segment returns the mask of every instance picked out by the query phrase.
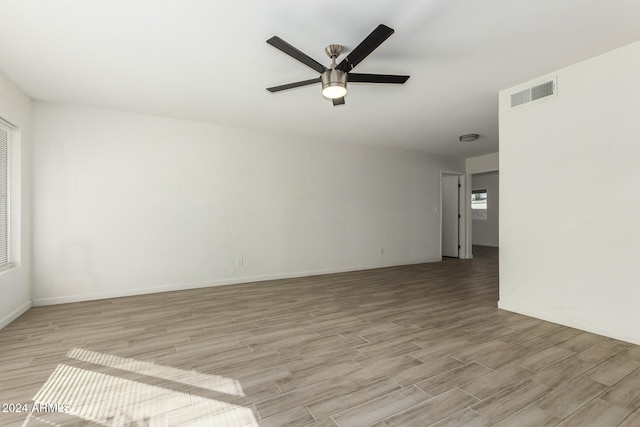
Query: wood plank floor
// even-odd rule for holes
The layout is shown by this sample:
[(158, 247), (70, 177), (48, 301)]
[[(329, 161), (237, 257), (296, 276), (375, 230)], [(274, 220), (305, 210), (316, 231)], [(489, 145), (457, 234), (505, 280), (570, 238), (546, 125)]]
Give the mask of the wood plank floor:
[(474, 248), (476, 258), (338, 274), (34, 308), (0, 332), (0, 421), (0, 425), (22, 426), (307, 426), (557, 426), (640, 426), (640, 347), (497, 309), (498, 257), (495, 248)]

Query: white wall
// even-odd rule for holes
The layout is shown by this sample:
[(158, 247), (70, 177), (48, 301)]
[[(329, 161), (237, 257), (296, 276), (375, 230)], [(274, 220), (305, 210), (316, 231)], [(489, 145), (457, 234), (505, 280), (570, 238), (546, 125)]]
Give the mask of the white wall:
[(12, 135), (14, 139), (11, 147), (12, 151), (11, 190), (11, 236), (12, 242), (11, 246), (12, 258), (15, 262), (14, 268), (0, 273), (0, 328), (4, 327), (31, 307), (31, 100), (0, 72), (0, 117), (18, 127)]
[(640, 344), (640, 226), (638, 222), (640, 207), (640, 142), (637, 135), (640, 99), (640, 42), (557, 71), (558, 95), (509, 109), (509, 95), (543, 80), (537, 80), (500, 93), (500, 249), (500, 298), (499, 307)]
[(483, 189), (487, 190), (488, 197), (486, 219), (480, 220), (472, 220), (472, 241), (474, 245), (479, 245), (497, 247), (499, 246), (499, 177), (498, 172), (490, 172), (488, 173), (476, 174), (472, 175), (472, 190)]
[[(439, 203), (440, 169), (461, 169), (462, 163), (415, 152), (356, 145), (342, 145), (324, 141), (307, 141), (227, 127), (134, 114), (37, 102), (34, 106), (35, 139), (34, 162), (34, 196), (37, 203), (34, 214), (34, 304), (45, 304), (298, 275), (440, 260), (439, 214), (432, 211)], [(244, 257), (244, 267), (236, 267), (236, 257)]]

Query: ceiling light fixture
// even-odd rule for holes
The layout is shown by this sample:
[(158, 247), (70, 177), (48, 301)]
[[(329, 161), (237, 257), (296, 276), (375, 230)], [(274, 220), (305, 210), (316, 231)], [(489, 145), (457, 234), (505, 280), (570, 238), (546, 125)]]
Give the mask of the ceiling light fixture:
[(469, 142), (477, 140), (479, 138), (479, 134), (467, 134), (459, 137), (459, 141), (462, 142)]
[(336, 58), (341, 54), (341, 46), (336, 44), (331, 44), (325, 48), (326, 54), (331, 58), (332, 62), (329, 69), (328, 69), (321, 74), (322, 88), (322, 95), (330, 99), (336, 99), (344, 97), (347, 93), (346, 85), (347, 83), (347, 73), (339, 69), (336, 69)]

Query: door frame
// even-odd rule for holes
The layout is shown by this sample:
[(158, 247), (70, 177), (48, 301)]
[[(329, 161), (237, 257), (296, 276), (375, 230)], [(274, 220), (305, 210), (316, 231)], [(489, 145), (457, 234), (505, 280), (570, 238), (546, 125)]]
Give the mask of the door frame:
[(467, 199), (468, 185), (469, 185), (466, 173), (457, 171), (441, 170), (440, 173), (440, 224), (439, 236), (440, 252), (440, 259), (442, 259), (442, 237), (443, 231), (442, 210), (443, 176), (458, 176), (460, 185), (458, 195), (458, 211), (460, 216), (458, 220), (458, 240), (459, 248), (458, 255), (460, 259), (466, 259), (471, 257), (470, 246), (468, 242), (469, 233), (467, 231), (467, 216), (469, 216)]

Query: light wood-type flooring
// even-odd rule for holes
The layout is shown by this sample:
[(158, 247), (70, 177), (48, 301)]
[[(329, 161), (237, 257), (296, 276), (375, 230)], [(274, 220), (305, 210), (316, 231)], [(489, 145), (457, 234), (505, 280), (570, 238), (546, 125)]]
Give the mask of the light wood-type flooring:
[(640, 347), (589, 333), (497, 309), (498, 289), (498, 262), (496, 249), (475, 248), (476, 260), (447, 259), (441, 262), (345, 273), (34, 308), (0, 332), (0, 425), (22, 426), (303, 426), (530, 426), (640, 426)]

